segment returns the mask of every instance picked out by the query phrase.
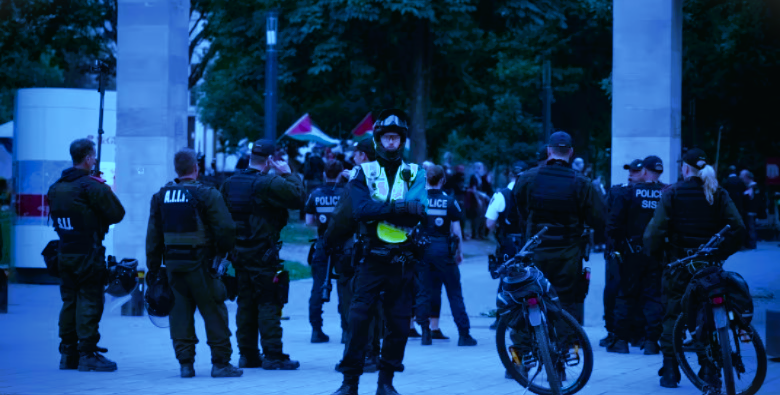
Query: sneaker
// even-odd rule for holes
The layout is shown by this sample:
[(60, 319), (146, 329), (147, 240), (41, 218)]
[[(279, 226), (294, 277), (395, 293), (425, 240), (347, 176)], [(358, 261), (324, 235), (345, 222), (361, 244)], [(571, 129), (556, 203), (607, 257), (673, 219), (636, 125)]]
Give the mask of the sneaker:
[(249, 356), (241, 355), (239, 361), (238, 367), (243, 369), (244, 368), (258, 368), (262, 367), (263, 360), (259, 353), (255, 356)]
[(617, 340), (617, 339), (616, 335), (610, 332), (607, 336), (599, 341), (599, 346), (603, 347), (607, 347)]
[(212, 367), (211, 376), (214, 378), (222, 378), (237, 377), (241, 377), (244, 371), (235, 367), (228, 363), (226, 364), (214, 364)]
[(112, 372), (117, 370), (117, 364), (101, 355), (100, 352), (107, 352), (107, 349), (99, 348), (95, 351), (87, 352), (80, 352), (79, 364), (78, 365), (78, 370), (82, 372), (94, 371), (99, 372)]
[(410, 328), (409, 333), (409, 338), (419, 338), (421, 337), (420, 333), (417, 332), (416, 328)]
[(265, 370), (295, 370), (300, 367), (300, 363), (297, 361), (290, 360), (288, 356), (285, 355), (282, 359), (271, 359), (267, 356), (263, 361), (262, 368)]
[(432, 335), (432, 339), (439, 340), (449, 340), (449, 337), (445, 336), (440, 329), (436, 329), (431, 331)]
[(311, 343), (325, 343), (329, 342), (329, 336), (326, 335), (321, 329), (322, 328), (315, 328), (312, 332), (311, 339)]
[(623, 340), (617, 340), (607, 347), (607, 352), (613, 353), (628, 354), (629, 352), (628, 342), (627, 342)]
[(195, 376), (195, 372), (194, 368), (193, 363), (183, 363), (181, 364), (180, 365), (180, 374), (181, 378), (191, 378)]
[(643, 344), (644, 355), (656, 355), (660, 354), (660, 346), (657, 341), (651, 341), (647, 340), (649, 341), (645, 341), (644, 346)]
[(459, 338), (458, 342), (458, 346), (476, 346), (477, 344), (477, 340), (473, 338), (470, 334), (466, 333), (467, 334), (460, 335)]

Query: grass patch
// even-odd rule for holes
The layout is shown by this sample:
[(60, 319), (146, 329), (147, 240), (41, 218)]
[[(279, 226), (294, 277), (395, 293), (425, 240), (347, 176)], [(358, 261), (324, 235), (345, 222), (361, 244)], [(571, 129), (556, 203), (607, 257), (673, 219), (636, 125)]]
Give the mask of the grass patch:
[(487, 312), (481, 312), (480, 314), (481, 316), (493, 318), (497, 316), (497, 309), (492, 309)]
[(311, 278), (311, 270), (309, 266), (295, 261), (284, 261), (284, 267), (289, 273), (290, 280), (298, 280), (302, 279)]
[(290, 218), (287, 225), (281, 230), (281, 240), (286, 244), (310, 244), (309, 240), (317, 237), (317, 232), (315, 227), (307, 227), (304, 221), (299, 220), (299, 215), (297, 210), (295, 211), (290, 211)]

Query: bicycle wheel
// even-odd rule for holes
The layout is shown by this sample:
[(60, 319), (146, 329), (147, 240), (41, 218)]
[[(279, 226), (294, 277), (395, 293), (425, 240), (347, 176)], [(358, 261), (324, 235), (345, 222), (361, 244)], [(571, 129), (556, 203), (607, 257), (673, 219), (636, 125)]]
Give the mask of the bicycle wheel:
[[(548, 339), (552, 347), (551, 353), (561, 385), (561, 393), (565, 395), (571, 395), (582, 389), (588, 381), (591, 375), (593, 367), (593, 354), (591, 345), (585, 332), (571, 315), (565, 312), (552, 316), (548, 315), (552, 330), (546, 332), (551, 334)], [(498, 352), (502, 362), (508, 373), (522, 386), (528, 388), (531, 392), (542, 395), (548, 395), (552, 393), (547, 379), (546, 369), (542, 369), (539, 363), (541, 359), (538, 343), (531, 340), (532, 333), (526, 326), (525, 321), (521, 320), (515, 329), (510, 328), (509, 324), (515, 321), (515, 316), (503, 316), (500, 321), (496, 331)], [(568, 332), (569, 337), (563, 336)], [(516, 360), (512, 357), (515, 352)]]
[(718, 341), (721, 347), (721, 355), (724, 383), (726, 389), (727, 395), (736, 395), (734, 376), (734, 372), (732, 364), (732, 349), (729, 332), (729, 327), (725, 326), (717, 330), (718, 336)]
[(561, 382), (557, 372), (556, 373), (557, 364), (555, 363), (551, 354), (551, 346), (548, 337), (548, 327), (545, 317), (543, 317), (541, 324), (534, 327), (538, 349), (541, 356), (542, 364), (544, 365), (550, 387), (550, 393), (553, 395), (561, 395)]
[[(753, 395), (757, 393), (765, 380), (767, 369), (767, 358), (764, 346), (758, 333), (752, 325), (746, 328), (741, 328), (732, 322), (732, 330), (738, 333), (734, 338), (733, 344), (740, 346), (732, 354), (732, 362), (733, 370), (736, 375), (735, 380), (735, 394), (740, 395)], [(712, 350), (712, 344), (697, 344), (691, 349), (687, 350), (683, 349), (683, 343), (686, 338), (687, 327), (685, 323), (687, 318), (680, 316), (675, 325), (673, 335), (673, 347), (681, 369), (688, 379), (701, 391), (708, 383), (698, 376), (693, 367), (699, 365), (697, 353), (702, 354), (706, 359), (706, 354), (721, 353), (722, 349)], [(726, 392), (727, 388), (723, 385), (722, 392)]]

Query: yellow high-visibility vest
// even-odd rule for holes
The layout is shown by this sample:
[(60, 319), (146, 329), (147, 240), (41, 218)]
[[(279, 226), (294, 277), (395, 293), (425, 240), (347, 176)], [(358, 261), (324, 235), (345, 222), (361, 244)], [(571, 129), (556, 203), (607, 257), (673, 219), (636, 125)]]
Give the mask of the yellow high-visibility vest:
[[(374, 161), (361, 164), (369, 191), (371, 198), (375, 201), (385, 203), (389, 193), (391, 202), (404, 199), (409, 189), (409, 185), (414, 181), (418, 173), (419, 166), (415, 164), (407, 164), (403, 163), (398, 167), (394, 182), (391, 189), (384, 168), (380, 166), (378, 162)], [(384, 221), (380, 221), (377, 225), (377, 235), (383, 242), (394, 244), (401, 243), (407, 240), (409, 231), (398, 227)], [(401, 174), (402, 170), (408, 168), (411, 172), (411, 178), (408, 184), (402, 179)]]

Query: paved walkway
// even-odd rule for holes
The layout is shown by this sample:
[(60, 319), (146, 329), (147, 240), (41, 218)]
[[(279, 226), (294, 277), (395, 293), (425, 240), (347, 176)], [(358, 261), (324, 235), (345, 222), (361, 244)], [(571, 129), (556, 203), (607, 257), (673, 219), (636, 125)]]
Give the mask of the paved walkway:
[[(61, 304), (57, 287), (42, 285), (11, 285), (9, 314), (0, 316), (0, 395), (21, 394), (273, 394), (306, 395), (329, 394), (340, 385), (341, 376), (332, 369), (343, 353), (335, 303), (326, 304), (325, 330), (333, 339), (329, 344), (309, 344), (310, 331), (307, 306), (311, 280), (303, 280), (292, 283), (290, 301), (284, 312), (292, 319), (284, 322), (285, 351), (301, 362), (301, 370), (291, 372), (274, 372), (257, 369), (246, 370), (240, 379), (214, 379), (210, 377), (210, 358), (202, 320), (197, 317), (197, 332), (203, 341), (197, 346), (196, 378), (187, 380), (178, 377), (178, 369), (167, 330), (154, 327), (146, 317), (121, 317), (119, 310), (107, 311), (101, 324), (102, 345), (110, 350), (108, 356), (119, 364), (119, 371), (112, 373), (84, 373), (58, 370), (57, 316)], [(452, 341), (435, 341), (433, 346), (423, 347), (415, 340), (407, 346), (405, 363), (407, 370), (396, 377), (396, 388), (404, 395), (485, 394), (522, 394), (524, 389), (513, 381), (504, 379), (502, 366), (496, 354), (494, 332), (487, 329), (492, 319), (479, 316), (494, 307), (496, 282), (488, 276), (485, 256), (473, 256), (461, 266), (467, 309), (472, 321), (472, 334), (479, 342), (479, 346), (469, 348), (457, 347), (457, 333), (445, 300), (441, 325), (444, 333), (453, 337)], [(661, 356), (644, 356), (635, 348), (630, 355), (609, 354), (595, 344), (605, 334), (601, 322), (604, 263), (602, 258), (594, 254), (591, 260), (593, 275), (590, 294), (586, 302), (586, 329), (594, 346), (595, 368), (590, 382), (580, 393), (586, 395), (656, 394), (683, 395), (699, 394), (684, 378), (679, 389), (673, 390), (660, 388), (656, 373), (661, 364)], [(780, 299), (780, 248), (773, 244), (762, 244), (759, 250), (739, 253), (728, 264), (731, 269), (742, 272), (753, 289), (763, 288), (776, 297), (758, 302), (763, 307)], [(760, 394), (780, 394), (780, 363), (769, 362), (769, 374)], [(362, 381), (360, 394), (374, 394), (377, 374), (365, 374)], [(485, 244), (474, 243), (467, 252), (476, 255), (490, 248)], [(229, 303), (231, 326), (235, 332), (235, 303)], [(758, 314), (756, 321), (764, 338), (763, 314)], [(236, 350), (233, 360), (234, 365), (238, 358)]]

